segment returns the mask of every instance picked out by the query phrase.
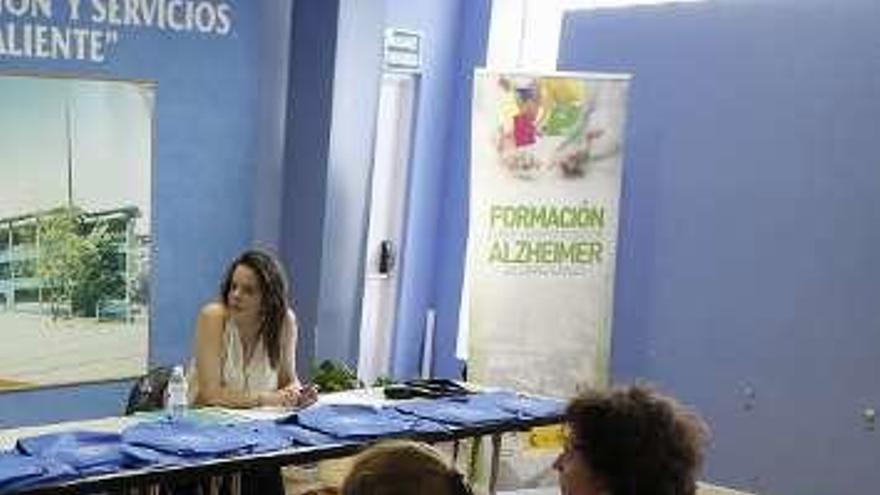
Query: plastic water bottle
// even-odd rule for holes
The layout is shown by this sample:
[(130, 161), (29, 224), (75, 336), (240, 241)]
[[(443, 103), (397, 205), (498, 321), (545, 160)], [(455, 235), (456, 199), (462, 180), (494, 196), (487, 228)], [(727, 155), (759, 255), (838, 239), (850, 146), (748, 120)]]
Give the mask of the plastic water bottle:
[(187, 397), (187, 382), (182, 365), (176, 365), (173, 370), (168, 382), (166, 392), (166, 411), (169, 417), (173, 422), (181, 419), (185, 416), (188, 404)]

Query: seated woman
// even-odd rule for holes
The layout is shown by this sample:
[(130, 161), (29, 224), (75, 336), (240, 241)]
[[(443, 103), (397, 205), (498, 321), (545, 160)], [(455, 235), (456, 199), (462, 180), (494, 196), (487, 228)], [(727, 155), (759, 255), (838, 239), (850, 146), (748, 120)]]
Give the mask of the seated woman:
[[(296, 318), (288, 302), (287, 282), (279, 262), (269, 253), (259, 250), (248, 250), (235, 259), (228, 268), (221, 284), (219, 299), (203, 306), (198, 317), (195, 341), (194, 362), (190, 370), (188, 391), (190, 404), (242, 408), (262, 406), (304, 407), (318, 400), (315, 386), (302, 387), (296, 373), (295, 360), (297, 333)], [(243, 470), (241, 480), (241, 492), (280, 495), (285, 492), (280, 470), (276, 467), (256, 467)], [(177, 491), (185, 493), (194, 487), (178, 487)]]
[(235, 259), (227, 270), (221, 285), (219, 300), (206, 304), (200, 311), (196, 330), (194, 366), (189, 375), (189, 397), (192, 404), (242, 408), (261, 406), (305, 407), (317, 400), (317, 390), (312, 386), (302, 387), (295, 370), (297, 330), (296, 318), (288, 303), (288, 291), (284, 273), (277, 260), (267, 252), (259, 250), (248, 250)]
[(471, 491), (461, 474), (457, 471), (433, 448), (426, 444), (410, 441), (398, 441), (381, 442), (370, 447), (357, 456), (349, 473), (342, 484), (341, 495), (470, 495)]
[(644, 386), (633, 386), (605, 391), (589, 391), (578, 396), (569, 403), (566, 412), (566, 421), (570, 434), (564, 449), (552, 466), (558, 471), (562, 495), (695, 495), (696, 481), (708, 432), (704, 423), (696, 414), (687, 410), (672, 399)]

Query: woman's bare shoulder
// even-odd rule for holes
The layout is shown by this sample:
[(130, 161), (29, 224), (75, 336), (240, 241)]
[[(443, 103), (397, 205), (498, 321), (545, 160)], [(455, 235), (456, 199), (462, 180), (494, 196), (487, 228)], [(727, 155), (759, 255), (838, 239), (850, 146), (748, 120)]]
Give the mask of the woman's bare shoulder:
[(228, 309), (222, 302), (216, 301), (212, 301), (201, 307), (200, 314), (200, 318), (206, 319), (212, 321), (225, 321), (228, 316)]
[(298, 329), (298, 322), (297, 317), (295, 313), (292, 308), (288, 307), (286, 313), (284, 324), (284, 328), (290, 332), (295, 335)]

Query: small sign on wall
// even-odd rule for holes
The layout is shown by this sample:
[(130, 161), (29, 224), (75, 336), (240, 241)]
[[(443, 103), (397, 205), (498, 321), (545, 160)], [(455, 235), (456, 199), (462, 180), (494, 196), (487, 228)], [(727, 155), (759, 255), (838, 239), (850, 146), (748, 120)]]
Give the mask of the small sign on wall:
[(421, 67), (421, 35), (419, 32), (394, 28), (390, 28), (385, 31), (383, 63), (386, 69), (394, 70), (419, 71)]

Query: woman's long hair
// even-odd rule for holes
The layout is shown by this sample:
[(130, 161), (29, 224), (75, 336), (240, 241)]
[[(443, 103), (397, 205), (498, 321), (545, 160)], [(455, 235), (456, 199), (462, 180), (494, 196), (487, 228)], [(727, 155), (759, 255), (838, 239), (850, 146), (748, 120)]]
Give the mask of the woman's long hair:
[(272, 368), (277, 370), (281, 357), (281, 348), (280, 339), (288, 308), (288, 286), (282, 267), (275, 257), (266, 251), (252, 249), (244, 252), (234, 260), (227, 270), (221, 286), (220, 296), (224, 304), (228, 306), (230, 292), (234, 270), (240, 265), (250, 268), (256, 275), (261, 293), (261, 306), (260, 310), (261, 320), (258, 335), (261, 338)]

